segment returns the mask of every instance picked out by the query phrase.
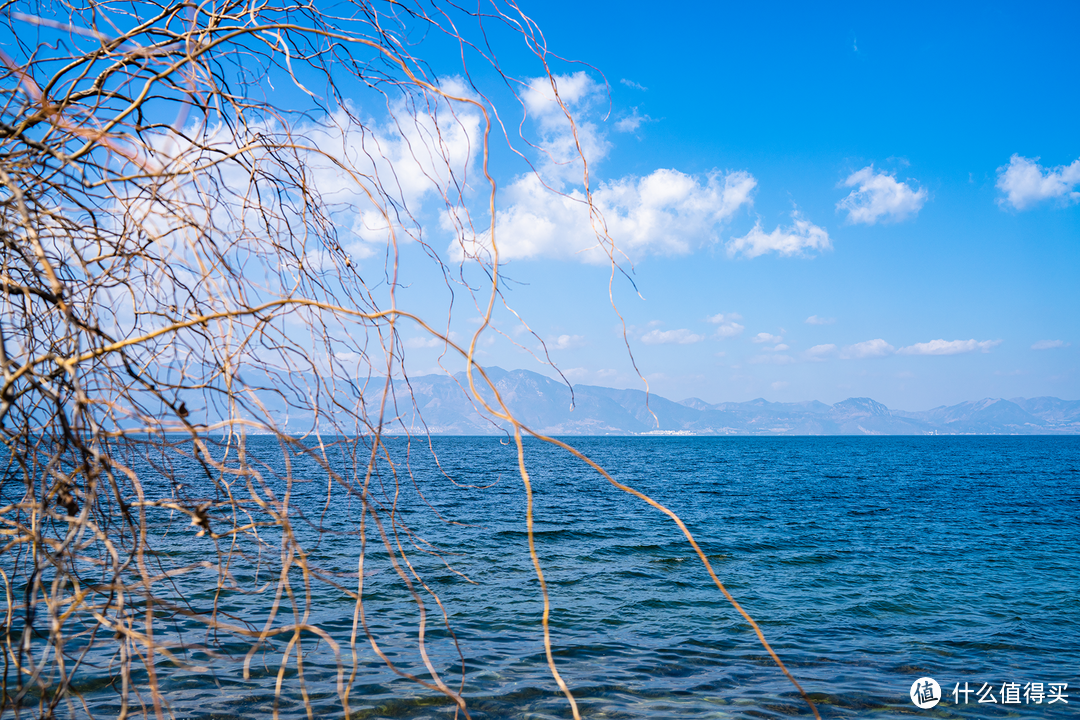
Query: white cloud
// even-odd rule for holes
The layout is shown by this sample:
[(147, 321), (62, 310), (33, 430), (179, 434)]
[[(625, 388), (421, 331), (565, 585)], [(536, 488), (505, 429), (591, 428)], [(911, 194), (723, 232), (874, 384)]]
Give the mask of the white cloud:
[(411, 349), (432, 348), (446, 345), (442, 339), (434, 337), (415, 337), (407, 339), (403, 343), (404, 347)]
[(839, 357), (847, 359), (861, 359), (883, 357), (891, 354), (895, 352), (895, 348), (885, 341), (879, 338), (850, 345), (844, 348)]
[(751, 341), (755, 343), (768, 343), (770, 344), (783, 342), (783, 335), (774, 335), (764, 332), (760, 332)]
[(790, 384), (786, 381), (776, 381), (771, 384), (772, 389), (777, 391), (785, 388)]
[(781, 352), (790, 349), (789, 345), (781, 343), (769, 349), (774, 352)]
[(835, 318), (822, 318), (815, 315), (812, 315), (805, 320), (804, 323), (812, 325), (828, 325), (833, 324), (836, 322)]
[(719, 326), (714, 334), (716, 338), (723, 339), (737, 336), (743, 332), (744, 326), (735, 322), (728, 322)]
[[(583, 71), (554, 77), (558, 99), (547, 76), (526, 81), (520, 95), (528, 117), (534, 122), (539, 138), (533, 144), (543, 156), (536, 173), (521, 175), (500, 192), (501, 209), (497, 213), (494, 239), (502, 260), (549, 257), (604, 264), (611, 258), (637, 260), (647, 255), (680, 255), (719, 241), (720, 229), (742, 206), (752, 204), (751, 195), (757, 183), (746, 171), (713, 172), (701, 178), (671, 169), (658, 169), (644, 176), (626, 176), (592, 184), (591, 208), (583, 186), (583, 170), (578, 150), (592, 166), (608, 154), (611, 146), (598, 125), (589, 119), (588, 110), (606, 100), (605, 88)], [(444, 211), (441, 226), (456, 236), (449, 249), (455, 260), (490, 255), (492, 238), (486, 229), (478, 232), (465, 220)], [(633, 131), (650, 118), (634, 111), (615, 125), (618, 131)], [(566, 115), (573, 112), (575, 125)]]
[(654, 329), (645, 334), (641, 337), (641, 341), (645, 344), (649, 345), (668, 344), (691, 344), (699, 342), (706, 338), (702, 335), (693, 334), (689, 329), (681, 329), (666, 331), (662, 331), (658, 329)]
[(575, 335), (563, 334), (556, 337), (549, 338), (547, 345), (548, 349), (561, 350), (570, 349), (580, 347), (585, 344), (585, 337), (580, 335)]
[(1043, 350), (1067, 347), (1071, 344), (1060, 340), (1043, 340), (1035, 343), (1031, 346), (1031, 349), (1038, 350)]
[(753, 258), (773, 251), (783, 256), (805, 255), (807, 250), (817, 250), (822, 251), (831, 249), (831, 243), (826, 230), (802, 218), (798, 212), (792, 212), (793, 225), (786, 228), (778, 227), (770, 233), (765, 233), (759, 220), (748, 234), (740, 238), (732, 238), (726, 246), (729, 257), (741, 254), (748, 258)]
[(948, 355), (965, 353), (979, 350), (985, 353), (1002, 342), (999, 340), (990, 341), (962, 340), (946, 341), (942, 339), (922, 343), (918, 343), (898, 349), (897, 354), (916, 355)]
[[(502, 260), (544, 257), (574, 259), (594, 263), (609, 262), (609, 249), (601, 245), (605, 229), (618, 250), (633, 259), (649, 255), (681, 255), (717, 240), (719, 227), (744, 205), (751, 203), (750, 195), (757, 181), (747, 172), (713, 173), (702, 180), (672, 169), (659, 169), (644, 177), (627, 177), (597, 185), (593, 193), (593, 203), (600, 216), (591, 216), (583, 191), (576, 190), (563, 194), (551, 192), (534, 173), (521, 177), (507, 188), (505, 196), (510, 203), (497, 215), (496, 238)], [(469, 242), (455, 242), (450, 249), (457, 257), (488, 253), (490, 238), (484, 234)], [(447, 217), (443, 227), (454, 229)]]
[(634, 107), (631, 114), (621, 119), (615, 123), (615, 129), (620, 132), (635, 132), (643, 123), (652, 121), (651, 117), (647, 115), (639, 115), (637, 107)]
[[(400, 243), (419, 233), (417, 224), (395, 210), (404, 206), (416, 210), (431, 196), (442, 196), (470, 171), (482, 146), (481, 115), (470, 105), (429, 97), (423, 112), (405, 99), (393, 100), (381, 119), (366, 114), (364, 109), (346, 105), (327, 115), (288, 127), (270, 120), (247, 126), (246, 134), (238, 135), (223, 126), (191, 126), (183, 134), (167, 132), (150, 139), (149, 160), (165, 166), (197, 167), (213, 161), (220, 176), (212, 188), (179, 180), (174, 191), (198, 207), (214, 208), (204, 222), (233, 232), (237, 249), (248, 243), (260, 244), (261, 234), (277, 232), (265, 223), (271, 218), (294, 229), (316, 221), (300, 211), (306, 199), (293, 195), (263, 194), (253, 203), (252, 168), (258, 168), (260, 177), (302, 172), (304, 190), (313, 194), (337, 231), (338, 248), (333, 256), (317, 242), (305, 248), (304, 266), (313, 269), (329, 269), (344, 256), (354, 261), (371, 257), (386, 247), (392, 231)], [(178, 238), (176, 218), (158, 216), (153, 201), (136, 198), (130, 212), (151, 212), (142, 225), (165, 237)], [(293, 158), (278, 157), (265, 153), (267, 139), (289, 143)], [(458, 78), (448, 78), (440, 86), (448, 94), (468, 97), (472, 94)]]
[(707, 318), (708, 322), (719, 325), (715, 333), (715, 337), (722, 339), (739, 335), (743, 332), (744, 326), (735, 321), (743, 318), (737, 313), (729, 313), (727, 314), (718, 314)]
[[(392, 109), (398, 122), (388, 121), (381, 127), (373, 121), (362, 123), (345, 110), (339, 110), (322, 122), (301, 129), (307, 144), (318, 150), (306, 151), (303, 165), (309, 174), (308, 183), (321, 194), (323, 200), (340, 208), (339, 227), (349, 227), (360, 242), (346, 248), (355, 258), (364, 259), (386, 245), (393, 224), (400, 238), (405, 239), (393, 208), (397, 201), (408, 207), (419, 207), (425, 198), (439, 193), (441, 188), (452, 187), (456, 176), (468, 171), (475, 161), (477, 147), (481, 144), (480, 115), (468, 107), (439, 108), (435, 119), (400, 102)], [(386, 203), (376, 194), (374, 205), (364, 187), (366, 177), (392, 178), (383, 186), (396, 189), (401, 195)], [(445, 83), (443, 89), (452, 94), (469, 95), (462, 83), (455, 79)]]
[[(573, 74), (536, 77), (530, 80), (520, 94), (528, 116), (534, 120), (540, 133), (539, 148), (545, 159), (540, 171), (549, 182), (581, 181), (582, 175), (581, 154), (591, 164), (597, 162), (606, 156), (611, 146), (597, 125), (585, 118), (585, 109), (606, 97), (605, 87), (593, 80), (584, 70)], [(568, 112), (573, 114), (575, 122), (571, 123)], [(552, 83), (559, 89), (557, 98)]]
[(859, 223), (871, 225), (881, 220), (888, 221), (898, 221), (917, 213), (925, 203), (928, 194), (924, 188), (914, 190), (906, 182), (898, 182), (893, 175), (883, 171), (875, 172), (872, 165), (851, 174), (842, 184), (847, 187), (859, 186), (837, 204), (837, 208), (848, 213), (847, 221), (852, 224)]
[[(289, 293), (300, 272), (341, 271), (343, 280), (365, 259), (385, 253), (392, 238), (401, 245), (420, 235), (419, 211), (432, 198), (454, 202), (452, 188), (470, 173), (482, 144), (481, 115), (473, 106), (425, 94), (400, 96), (385, 106), (366, 108), (343, 103), (334, 112), (285, 125), (269, 118), (239, 128), (195, 123), (175, 131), (164, 127), (145, 136), (145, 161), (152, 167), (185, 168), (193, 173), (173, 175), (150, 194), (114, 194), (113, 221), (141, 227), (153, 245), (145, 256), (162, 258), (173, 270), (137, 292), (141, 296), (123, 306), (133, 310), (98, 320), (114, 336), (125, 337), (156, 316), (145, 314), (144, 306), (174, 303), (178, 286), (196, 287), (212, 283), (219, 270), (200, 261), (205, 228), (230, 239), (224, 262), (253, 258), (244, 271), (260, 278), (261, 293), (275, 298)], [(450, 95), (469, 96), (459, 79), (449, 78), (440, 85)], [(282, 233), (293, 238), (285, 253), (274, 251)], [(236, 298), (236, 288), (218, 287), (225, 304)], [(304, 322), (300, 313), (282, 321), (288, 325)], [(276, 143), (285, 143), (286, 153), (268, 152)], [(254, 184), (276, 187), (277, 192), (259, 192)], [(116, 289), (134, 295), (132, 287)], [(193, 171), (213, 165), (213, 171)], [(397, 211), (408, 207), (415, 215)]]
[(820, 361), (824, 360), (826, 356), (833, 355), (836, 351), (838, 347), (834, 344), (821, 344), (811, 347), (802, 354), (806, 359), (814, 361)]
[(1009, 164), (998, 168), (997, 188), (1006, 195), (998, 201), (1001, 205), (1009, 205), (1018, 210), (1023, 210), (1041, 201), (1049, 199), (1059, 199), (1064, 202), (1075, 202), (1080, 200), (1080, 193), (1075, 188), (1080, 182), (1080, 158), (1067, 166), (1045, 169), (1036, 162), (1038, 158), (1031, 159), (1015, 154), (1011, 158)]
[(620, 79), (620, 83), (628, 87), (641, 91), (647, 91), (647, 88), (640, 84), (631, 80), (624, 78)]
[(792, 364), (797, 362), (794, 358), (788, 355), (780, 354), (774, 355), (760, 355), (751, 357), (748, 362), (751, 364), (766, 364), (783, 365)]

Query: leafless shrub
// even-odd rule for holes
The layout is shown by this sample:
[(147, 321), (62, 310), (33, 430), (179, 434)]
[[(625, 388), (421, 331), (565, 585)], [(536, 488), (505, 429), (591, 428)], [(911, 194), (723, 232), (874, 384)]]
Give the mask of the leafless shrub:
[[(388, 452), (384, 434), (410, 402), (392, 378), (405, 376), (401, 327), (420, 328), (469, 370), (467, 391), (483, 413), (512, 427), (533, 521), (520, 424), (486, 384), (472, 355), (500, 297), (500, 271), (494, 234), (495, 184), (487, 172), (493, 138), (510, 139), (473, 66), (514, 93), (523, 86), (503, 74), (487, 37), (501, 33), (523, 43), (556, 90), (543, 37), (513, 3), (467, 11), (455, 6), (361, 1), (330, 5), (217, 2), (8, 2), (4, 7), (0, 126), (0, 303), (0, 430), (4, 442), (0, 558), (5, 610), (2, 712), (42, 716), (102, 714), (84, 699), (86, 666), (107, 667), (118, 696), (118, 714), (170, 714), (161, 665), (201, 671), (173, 629), (178, 619), (204, 627), (203, 654), (234, 657), (249, 674), (255, 654), (272, 645), (278, 654), (275, 693), (298, 695), (309, 708), (302, 647), (324, 642), (337, 660), (337, 702), (348, 717), (360, 646), (366, 644), (393, 670), (468, 710), (458, 682), (442, 678), (425, 651), (424, 624), (415, 640), (427, 674), (398, 667), (369, 628), (363, 597), (365, 542), (374, 536), (421, 617), (440, 604), (410, 559), (436, 550), (414, 535), (395, 512), (397, 492), (414, 478)], [(467, 345), (451, 341), (448, 318), (433, 323), (399, 303), (405, 247), (477, 307), (485, 320)], [(345, 502), (358, 546), (356, 572), (335, 571), (312, 561), (308, 539), (329, 530), (291, 504), (297, 481), (313, 476), (322, 484), (326, 505)], [(351, 633), (342, 639), (319, 625), (316, 586), (333, 587), (355, 601)], [(262, 594), (268, 610), (257, 624), (228, 610), (230, 593)], [(425, 230), (435, 216), (462, 245), (463, 263), (450, 262)], [(459, 56), (455, 73), (440, 75), (410, 48)], [(544, 637), (553, 678), (578, 712), (552, 658), (545, 589)], [(619, 256), (597, 213), (591, 213), (599, 244), (615, 262)], [(273, 437), (273, 458), (252, 450), (254, 434)]]

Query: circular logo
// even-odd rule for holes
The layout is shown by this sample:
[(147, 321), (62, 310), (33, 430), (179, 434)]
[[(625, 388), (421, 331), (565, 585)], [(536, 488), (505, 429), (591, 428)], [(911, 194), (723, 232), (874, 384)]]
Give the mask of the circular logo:
[(929, 709), (935, 707), (939, 702), (941, 698), (941, 690), (939, 685), (933, 678), (927, 677), (921, 677), (912, 684), (910, 691), (910, 698), (914, 705), (921, 709)]

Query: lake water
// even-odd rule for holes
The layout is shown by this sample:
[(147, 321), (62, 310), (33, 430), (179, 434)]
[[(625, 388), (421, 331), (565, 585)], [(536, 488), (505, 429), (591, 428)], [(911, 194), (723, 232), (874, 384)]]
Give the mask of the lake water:
[[(649, 494), (681, 515), (731, 593), (759, 623), (769, 641), (827, 718), (910, 718), (1075, 717), (1080, 698), (1080, 437), (694, 438), (574, 438), (573, 443), (623, 482)], [(808, 708), (716, 587), (673, 522), (558, 449), (529, 440), (526, 455), (535, 490), (536, 543), (549, 586), (555, 660), (586, 718), (772, 718), (810, 715)], [(542, 642), (540, 590), (528, 555), (524, 494), (513, 447), (497, 438), (435, 438), (441, 473), (424, 444), (414, 444), (405, 467), (404, 440), (388, 441), (398, 464), (397, 486), (386, 462), (372, 485), (389, 539), (405, 548), (418, 574), (441, 599), (460, 648), (460, 657), (431, 596), (419, 588), (429, 610), (426, 637), (430, 660), (449, 686), (463, 690), (472, 718), (566, 718), (570, 710), (547, 669)], [(159, 639), (180, 642), (181, 667), (162, 659), (157, 669), (169, 710), (176, 718), (269, 718), (276, 707), (283, 718), (342, 717), (338, 668), (329, 644), (312, 633), (302, 635), (304, 700), (294, 652), (286, 662), (279, 699), (274, 693), (288, 636), (268, 643), (254, 656), (250, 680), (241, 675), (246, 643), (235, 637), (211, 637), (198, 620), (172, 615), (161, 621)], [(295, 527), (312, 563), (345, 587), (357, 587), (359, 502), (335, 491), (328, 502), (326, 478), (301, 461), (291, 501)], [(418, 609), (392, 566), (377, 529), (368, 521), (364, 582), (365, 618), (382, 651), (402, 670), (431, 681), (417, 649)], [(360, 632), (349, 704), (356, 718), (451, 718), (456, 708), (447, 698), (391, 673)], [(274, 598), (274, 557), (234, 560), (230, 570), (237, 588), (216, 597), (220, 611), (260, 629)], [(354, 667), (350, 645), (355, 605), (343, 591), (316, 581), (306, 606), (302, 578), (296, 573), (297, 605), (340, 646), (346, 684)], [(183, 516), (159, 516), (156, 529), (169, 564), (214, 558), (213, 545)], [(76, 687), (95, 716), (113, 717), (120, 706), (107, 651), (93, 651)], [(206, 588), (217, 569), (175, 579), (194, 611), (206, 613), (216, 599)], [(945, 696), (933, 710), (918, 710), (908, 696), (913, 680), (934, 677)], [(250, 447), (274, 468), (272, 440), (253, 439)], [(1004, 704), (1003, 683), (1017, 683), (1019, 704)], [(1067, 683), (1067, 703), (1051, 701), (1051, 683)], [(1027, 683), (1043, 683), (1043, 703), (1021, 693)], [(86, 716), (82, 705), (62, 705), (63, 716)], [(396, 491), (397, 536), (389, 511)], [(292, 623), (291, 609), (277, 623)]]

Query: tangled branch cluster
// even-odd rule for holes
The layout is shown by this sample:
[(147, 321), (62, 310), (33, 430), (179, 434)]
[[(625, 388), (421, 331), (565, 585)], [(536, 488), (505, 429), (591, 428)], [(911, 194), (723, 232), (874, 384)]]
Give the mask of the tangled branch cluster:
[[(372, 532), (423, 619), (429, 593), (405, 548), (426, 548), (395, 515), (395, 489), (409, 471), (396, 465), (383, 440), (383, 430), (409, 401), (390, 378), (404, 374), (401, 324), (422, 328), (467, 365), (471, 395), (490, 415), (513, 426), (520, 460), (522, 427), (498, 398), (485, 404), (476, 390), (486, 380), (472, 358), (477, 336), (487, 328), (501, 286), (494, 232), (495, 186), (487, 171), (491, 134), (506, 136), (493, 104), (472, 79), (470, 58), (512, 90), (489, 45), (471, 43), (458, 24), (482, 39), (493, 27), (522, 41), (551, 80), (543, 37), (513, 3), (481, 10), (361, 0), (319, 7), (306, 3), (65, 1), (49, 3), (20, 0), (4, 4), (0, 64), (0, 368), (0, 436), (3, 440), (0, 516), (4, 664), (0, 711), (38, 715), (169, 714), (161, 663), (198, 671), (189, 650), (241, 660), (246, 674), (258, 649), (276, 649), (276, 698), (293, 677), (306, 704), (302, 646), (323, 641), (336, 657), (338, 702), (348, 717), (359, 645), (366, 644), (393, 670), (450, 699), (468, 717), (461, 691), (442, 678), (425, 650), (423, 624), (416, 642), (428, 675), (398, 668), (370, 630), (363, 603), (365, 541)], [(399, 264), (404, 244), (423, 250), (439, 277), (474, 300), (485, 321), (468, 347), (451, 342), (448, 322), (433, 325), (399, 305)], [(311, 560), (308, 541), (325, 528), (291, 504), (300, 466), (325, 487), (325, 503), (353, 503), (346, 524), (359, 544), (356, 572), (332, 571)], [(487, 283), (476, 288), (428, 242), (420, 199), (436, 198), (445, 232), (466, 240), (487, 234), (491, 253), (466, 259)], [(320, 583), (354, 600), (351, 634), (336, 638), (312, 619)], [(456, 75), (441, 77), (409, 50), (421, 40), (459, 58)], [(228, 611), (229, 593), (264, 594), (268, 610), (257, 624)], [(89, 668), (108, 675), (116, 705), (87, 700)], [(353, 101), (358, 96), (378, 98), (389, 120), (380, 124)], [(472, 227), (469, 192), (485, 197), (481, 232)], [(272, 435), (273, 459), (252, 452), (249, 436)], [(204, 628), (199, 642), (170, 630), (179, 620)], [(545, 608), (545, 643), (555, 680), (574, 703), (552, 660)], [(470, 160), (479, 144), (479, 170)]]

